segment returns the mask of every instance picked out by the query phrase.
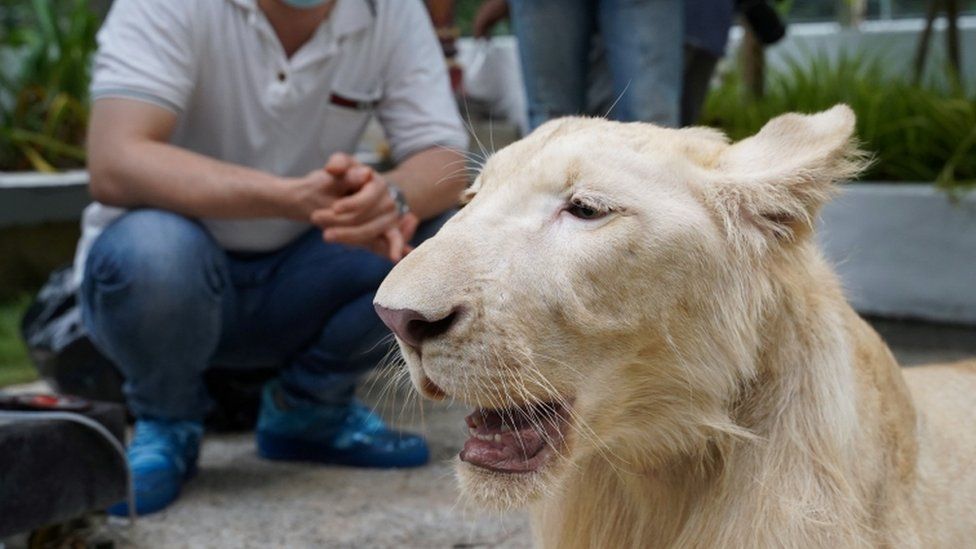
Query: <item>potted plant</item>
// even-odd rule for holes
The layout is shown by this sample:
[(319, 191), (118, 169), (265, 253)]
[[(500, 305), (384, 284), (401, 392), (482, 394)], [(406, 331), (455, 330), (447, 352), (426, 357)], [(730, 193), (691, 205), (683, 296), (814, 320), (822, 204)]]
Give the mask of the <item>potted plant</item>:
[(785, 70), (771, 70), (767, 77), (766, 93), (762, 100), (749, 99), (736, 72), (725, 74), (720, 85), (709, 98), (703, 123), (721, 128), (735, 139), (753, 134), (768, 119), (787, 111), (814, 112), (842, 102), (851, 106), (858, 115), (858, 134), (862, 147), (873, 155), (875, 161), (859, 182), (844, 185), (841, 194), (823, 211), (819, 236), (829, 259), (834, 263), (856, 308), (863, 313), (976, 324), (976, 195), (970, 192), (976, 180), (976, 98), (954, 84), (913, 83), (908, 79), (890, 74), (881, 62), (865, 56), (840, 55), (832, 58), (824, 55), (789, 61)]
[(0, 5), (3, 32), (0, 36), (0, 197), (0, 226), (33, 222), (75, 218), (87, 199), (84, 187), (88, 177), (83, 169), (85, 158), (83, 143), (89, 108), (88, 98), (91, 58), (96, 47), (95, 36), (100, 20), (86, 0), (31, 0), (31, 2), (5, 2)]

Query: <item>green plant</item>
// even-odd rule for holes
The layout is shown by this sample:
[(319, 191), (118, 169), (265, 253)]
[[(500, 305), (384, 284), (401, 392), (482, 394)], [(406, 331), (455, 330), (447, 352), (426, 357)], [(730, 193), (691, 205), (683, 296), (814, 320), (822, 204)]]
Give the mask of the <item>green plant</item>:
[(20, 319), (28, 304), (27, 298), (23, 297), (9, 302), (0, 302), (0, 387), (12, 384), (32, 381), (37, 378), (37, 373), (30, 363), (26, 349), (19, 333), (19, 325)]
[[(457, 0), (455, 3), (455, 19), (461, 35), (470, 37), (473, 33), (473, 22), (478, 9), (484, 0)], [(504, 35), (513, 33), (511, 26), (510, 20), (502, 20), (496, 27), (493, 32), (494, 35)]]
[(859, 55), (843, 54), (833, 58), (822, 54), (788, 61), (786, 69), (768, 71), (765, 97), (754, 100), (746, 94), (739, 74), (734, 70), (723, 75), (721, 83), (707, 98), (702, 123), (720, 128), (736, 140), (755, 133), (769, 119), (785, 112), (817, 112), (838, 103), (846, 103), (858, 114), (857, 133), (863, 147), (874, 155), (875, 161), (864, 179), (895, 181), (933, 181), (946, 189), (961, 190), (976, 182), (976, 96), (970, 97), (957, 88), (930, 83), (915, 85), (903, 78), (892, 75), (880, 59)]
[(0, 7), (4, 30), (0, 38), (0, 157), (0, 170), (32, 169), (46, 171), (82, 165), (85, 157), (82, 146), (88, 115), (88, 90), (92, 54), (96, 47), (95, 34), (98, 27), (98, 17), (91, 9), (87, 0), (31, 0), (29, 5), (23, 2), (4, 0)]

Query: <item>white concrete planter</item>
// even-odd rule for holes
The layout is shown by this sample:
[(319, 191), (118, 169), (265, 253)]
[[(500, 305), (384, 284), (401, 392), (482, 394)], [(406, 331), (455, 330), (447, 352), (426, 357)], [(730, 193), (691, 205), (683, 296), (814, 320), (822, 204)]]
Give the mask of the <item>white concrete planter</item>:
[(900, 317), (959, 323), (976, 324), (976, 193), (971, 193), (954, 202), (943, 192), (927, 184), (863, 183), (845, 185), (842, 194), (824, 208), (820, 222), (819, 237), (828, 258), (836, 268), (844, 284), (848, 296), (855, 308), (863, 313), (889, 317)]
[(0, 172), (0, 227), (35, 224), (45, 222), (78, 220), (83, 209), (91, 201), (87, 191), (88, 175), (85, 170), (75, 170), (61, 173), (19, 172)]

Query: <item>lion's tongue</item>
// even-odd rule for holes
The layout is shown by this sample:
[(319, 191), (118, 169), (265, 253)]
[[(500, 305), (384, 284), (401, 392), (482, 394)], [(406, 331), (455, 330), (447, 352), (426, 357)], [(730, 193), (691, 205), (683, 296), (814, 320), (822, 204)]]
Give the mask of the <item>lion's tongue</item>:
[(507, 472), (528, 472), (537, 469), (541, 464), (547, 447), (545, 434), (540, 432), (528, 421), (513, 422), (504, 420), (515, 414), (489, 410), (477, 410), (466, 418), (471, 436), (465, 443), (460, 455), (460, 459), (473, 465), (492, 470)]

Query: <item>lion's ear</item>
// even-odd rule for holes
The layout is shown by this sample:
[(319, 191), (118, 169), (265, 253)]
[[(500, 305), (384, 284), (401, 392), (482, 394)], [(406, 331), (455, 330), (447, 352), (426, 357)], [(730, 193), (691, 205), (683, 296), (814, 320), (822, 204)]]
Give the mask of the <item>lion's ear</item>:
[(835, 182), (856, 176), (866, 166), (866, 158), (853, 141), (855, 115), (847, 105), (837, 105), (829, 110), (811, 115), (786, 114), (769, 121), (757, 134), (732, 145), (722, 152), (715, 167), (723, 182), (712, 189), (711, 197), (729, 218), (726, 224), (741, 224), (743, 218), (767, 236), (780, 240), (796, 240), (810, 232), (819, 209), (831, 197)]

